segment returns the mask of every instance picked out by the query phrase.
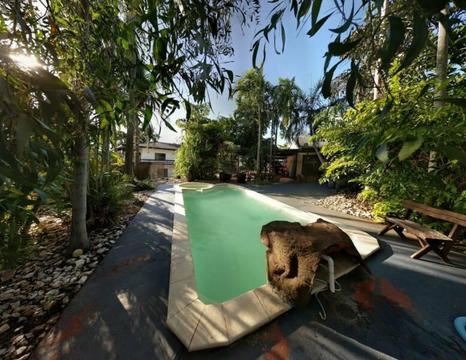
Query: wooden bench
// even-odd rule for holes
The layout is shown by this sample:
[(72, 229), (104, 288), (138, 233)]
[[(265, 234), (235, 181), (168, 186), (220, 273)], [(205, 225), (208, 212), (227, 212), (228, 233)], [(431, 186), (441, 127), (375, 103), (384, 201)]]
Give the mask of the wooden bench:
[[(445, 262), (449, 262), (448, 258), (448, 254), (459, 235), (462, 227), (466, 227), (466, 215), (432, 207), (412, 201), (404, 201), (403, 204), (407, 211), (405, 217), (406, 219), (401, 219), (393, 217), (386, 217), (387, 226), (378, 234), (381, 235), (392, 229), (396, 231), (401, 238), (406, 239), (403, 233), (405, 231), (415, 236), (419, 243), (421, 248), (410, 257), (417, 260), (432, 250), (438, 254)], [(442, 233), (425, 226), (423, 226), (407, 219), (412, 212), (416, 212), (430, 217), (448, 222), (454, 224), (448, 235)]]

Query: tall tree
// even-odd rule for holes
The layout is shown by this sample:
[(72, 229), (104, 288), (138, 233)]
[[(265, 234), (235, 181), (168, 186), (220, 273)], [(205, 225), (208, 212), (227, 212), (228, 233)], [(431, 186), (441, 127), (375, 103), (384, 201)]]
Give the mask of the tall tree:
[[(295, 17), (298, 27), (306, 31), (308, 36), (312, 38), (318, 33), (331, 18), (338, 21), (340, 25), (329, 30), (336, 35), (328, 44), (328, 48), (325, 54), (324, 77), (322, 92), (325, 98), (332, 96), (332, 82), (337, 69), (350, 61), (350, 73), (346, 80), (346, 97), (349, 104), (353, 105), (353, 97), (356, 86), (366, 87), (361, 69), (364, 65), (358, 58), (351, 55), (363, 48), (366, 52), (365, 57), (372, 59), (369, 63), (376, 64), (378, 58), (382, 58), (378, 69), (379, 78), (388, 75), (390, 66), (397, 58), (401, 58), (396, 71), (398, 72), (411, 66), (416, 58), (418, 58), (427, 45), (429, 23), (438, 20), (447, 25), (451, 17), (440, 13), (450, 2), (449, 0), (427, 1), (423, 0), (407, 1), (398, 0), (389, 5), (391, 10), (382, 15), (385, 1), (375, 0), (358, 1), (354, 0), (338, 0), (333, 1), (334, 6), (324, 15), (321, 0), (277, 0), (264, 27), (257, 32), (255, 41), (252, 46), (253, 64), (258, 64), (259, 53), (265, 56), (268, 43), (273, 38), (275, 43), (279, 37), (282, 43), (281, 50), (285, 49), (286, 30), (284, 24), (285, 14), (290, 13)], [(458, 10), (466, 9), (465, 1), (457, 0), (452, 2)], [(380, 41), (386, 29), (383, 25), (384, 21), (388, 22), (386, 41)], [(274, 32), (274, 36), (269, 35)]]
[(271, 88), (264, 78), (262, 70), (254, 69), (249, 69), (246, 73), (238, 82), (235, 92), (236, 96), (236, 102), (237, 108), (235, 113), (237, 117), (241, 117), (257, 124), (257, 137), (256, 160), (256, 172), (259, 177), (262, 169), (261, 158), (261, 148), (263, 135), (267, 128), (268, 124), (267, 112), (268, 106), (268, 95), (266, 90)]
[[(445, 104), (445, 100), (447, 96), (447, 88), (448, 58), (448, 39), (447, 30), (444, 24), (439, 21), (438, 24), (437, 45), (436, 58), (436, 69), (437, 83), (436, 98), (433, 105), (437, 108), (441, 108)], [(432, 150), (429, 155), (429, 163), (428, 168), (430, 172), (436, 167), (436, 153)], [(448, 4), (447, 7), (441, 11), (441, 14), (447, 17), (448, 11)]]
[[(258, 9), (254, 1), (225, 0), (213, 2), (201, 0), (186, 0), (159, 2), (148, 0), (105, 0), (99, 1), (77, 0), (50, 0), (36, 7), (35, 2), (5, 1), (0, 8), (0, 51), (6, 58), (11, 50), (35, 54), (49, 70), (43, 74), (40, 69), (23, 73), (22, 84), (30, 90), (22, 93), (25, 98), (47, 91), (44, 101), (35, 102), (49, 109), (51, 103), (62, 112), (62, 123), (53, 123), (53, 130), (60, 130), (63, 135), (62, 141), (56, 143), (73, 165), (71, 191), (73, 223), (70, 249), (87, 247), (86, 210), (87, 181), (89, 168), (89, 147), (94, 146), (93, 153), (97, 158), (101, 142), (106, 144), (102, 152), (108, 160), (109, 133), (104, 141), (100, 140), (103, 129), (115, 131), (123, 118), (130, 118), (137, 134), (139, 125), (144, 130), (149, 127), (153, 112), (159, 112), (164, 123), (170, 127), (167, 116), (179, 106), (179, 102), (193, 100), (197, 102), (204, 100), (209, 89), (221, 92), (232, 87), (233, 73), (224, 67), (222, 60), (232, 52), (230, 40), (232, 14), (241, 14), (244, 20)], [(1, 62), (0, 74), (4, 77), (11, 73), (9, 69), (11, 61)], [(37, 121), (46, 124), (49, 116), (39, 111)], [(133, 17), (130, 25), (121, 17), (121, 13), (131, 13)], [(37, 90), (37, 83), (50, 89)], [(133, 77), (135, 66), (140, 77)], [(0, 169), (2, 176), (12, 174)]]

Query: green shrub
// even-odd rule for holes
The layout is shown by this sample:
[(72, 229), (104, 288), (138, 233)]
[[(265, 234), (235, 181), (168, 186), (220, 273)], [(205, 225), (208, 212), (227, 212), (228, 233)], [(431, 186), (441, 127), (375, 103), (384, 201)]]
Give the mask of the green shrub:
[[(409, 199), (437, 207), (465, 213), (466, 207), (466, 197), (464, 187), (464, 175), (466, 171), (466, 151), (464, 139), (466, 132), (466, 114), (463, 107), (448, 103), (440, 108), (434, 108), (434, 84), (429, 80), (417, 81), (413, 83), (403, 83), (398, 75), (391, 78), (390, 91), (382, 99), (361, 101), (354, 109), (349, 109), (341, 119), (330, 119), (322, 124), (317, 133), (318, 138), (327, 140), (322, 152), (330, 162), (323, 168), (324, 174), (322, 181), (332, 181), (338, 184), (358, 183), (363, 189), (359, 197), (373, 205), (374, 215), (379, 218), (390, 213), (400, 215), (402, 211), (402, 200)], [(457, 84), (449, 88), (449, 96), (453, 98), (465, 98), (465, 87), (466, 79), (457, 79)], [(429, 156), (434, 151), (437, 155), (436, 166), (429, 168)]]
[(183, 142), (178, 150), (176, 154), (175, 171), (177, 175), (189, 181), (195, 180), (210, 179), (214, 178), (217, 168), (217, 156), (219, 148), (222, 143), (221, 128), (220, 124), (216, 121), (207, 118), (209, 111), (208, 107), (204, 106), (193, 106), (191, 119), (178, 121), (176, 124), (184, 130)]
[(404, 214), (404, 209), (402, 205), (401, 201), (393, 200), (392, 201), (388, 200), (389, 201), (381, 201), (373, 203), (373, 212), (374, 220), (379, 222), (383, 222), (386, 215), (401, 216)]
[(358, 194), (357, 198), (362, 201), (367, 203), (372, 204), (376, 202), (378, 198), (378, 194), (376, 190), (372, 189), (373, 188), (366, 187)]
[(115, 170), (96, 174), (91, 172), (89, 180), (89, 186), (87, 202), (87, 212), (88, 224), (92, 227), (106, 225), (115, 222), (125, 203), (125, 201), (131, 199), (134, 185), (129, 182), (127, 178), (118, 171)]
[(154, 189), (154, 185), (153, 185), (151, 180), (149, 179), (147, 179), (139, 180), (135, 178), (133, 181), (134, 189), (134, 191), (139, 191), (152, 190)]
[(12, 186), (8, 186), (4, 184), (0, 189), (0, 270), (3, 268), (12, 268), (24, 259), (29, 253), (30, 242), (29, 229), (32, 223), (37, 220), (35, 214), (40, 201), (37, 194), (24, 194), (18, 189)]

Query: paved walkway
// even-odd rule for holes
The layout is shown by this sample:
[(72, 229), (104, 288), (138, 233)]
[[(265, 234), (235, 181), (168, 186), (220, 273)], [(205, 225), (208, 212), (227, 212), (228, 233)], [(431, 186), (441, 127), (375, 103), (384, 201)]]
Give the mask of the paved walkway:
[[(459, 267), (466, 265), (465, 257), (452, 257), (458, 267), (445, 265), (432, 254), (419, 261), (410, 260), (409, 256), (415, 248), (414, 244), (402, 242), (390, 236), (382, 237), (380, 252), (369, 260), (368, 264), (371, 274), (360, 268), (340, 280), (342, 291), (335, 294), (322, 294), (320, 298), (327, 312), (327, 320), (321, 320), (316, 302), (303, 309), (294, 309), (250, 335), (227, 347), (195, 353), (188, 353), (177, 339), (165, 326), (170, 262), (170, 243), (173, 214), (173, 193), (170, 185), (162, 185), (151, 197), (92, 276), (66, 309), (55, 329), (37, 348), (34, 359), (165, 359), (178, 358), (285, 359), (289, 358), (336, 359), (364, 358), (369, 359), (399, 358), (404, 359), (460, 359), (466, 352), (466, 345), (453, 330), (452, 321), (457, 316), (466, 314), (466, 269)], [(307, 205), (307, 209), (357, 226), (373, 234), (380, 229), (380, 225), (323, 209)], [(262, 191), (301, 208), (299, 201), (293, 204), (293, 198), (300, 195), (284, 194), (283, 186), (261, 188)]]

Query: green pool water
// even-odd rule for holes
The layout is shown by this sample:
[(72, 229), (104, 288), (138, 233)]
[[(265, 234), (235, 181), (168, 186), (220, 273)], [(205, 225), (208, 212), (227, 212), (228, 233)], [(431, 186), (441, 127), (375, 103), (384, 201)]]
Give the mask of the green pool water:
[(205, 303), (221, 303), (266, 283), (266, 272), (265, 247), (260, 240), (260, 232), (263, 225), (274, 220), (298, 221), (297, 219), (282, 211), (247, 195), (242, 189), (222, 186), (217, 186), (211, 189), (202, 191), (183, 190), (184, 203), (187, 220), (189, 237), (191, 244), (197, 292), (201, 300)]

